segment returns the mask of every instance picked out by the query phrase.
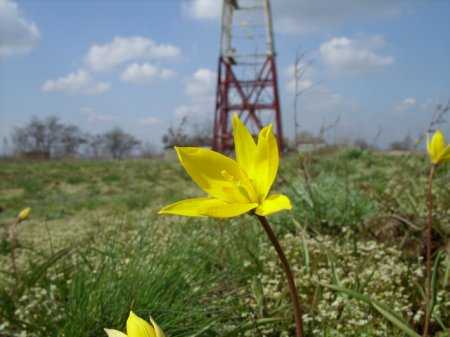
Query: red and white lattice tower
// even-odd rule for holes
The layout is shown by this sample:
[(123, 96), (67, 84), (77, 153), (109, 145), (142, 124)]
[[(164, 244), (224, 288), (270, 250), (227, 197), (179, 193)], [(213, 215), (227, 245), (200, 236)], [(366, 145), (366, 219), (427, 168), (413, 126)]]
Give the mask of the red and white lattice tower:
[(231, 117), (234, 112), (238, 113), (241, 118), (254, 135), (266, 124), (273, 123), (274, 128), (280, 149), (283, 149), (283, 139), (280, 104), (277, 79), (271, 10), (269, 0), (224, 0), (222, 13), (221, 37), (215, 112), (215, 116), (213, 132), (213, 149), (220, 151), (225, 151), (233, 147), (231, 128)]

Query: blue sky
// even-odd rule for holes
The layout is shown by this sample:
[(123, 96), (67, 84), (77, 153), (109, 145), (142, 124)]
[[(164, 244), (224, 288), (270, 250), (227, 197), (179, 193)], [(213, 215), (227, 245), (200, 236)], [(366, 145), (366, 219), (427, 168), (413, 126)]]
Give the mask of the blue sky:
[[(164, 131), (184, 115), (200, 123), (213, 119), (213, 102), (215, 90), (215, 72), (219, 50), (219, 36), (220, 0), (65, 1), (39, 0), (18, 1), (0, 0), (0, 139), (10, 134), (14, 126), (20, 126), (34, 116), (42, 117), (56, 115), (91, 132), (102, 132), (117, 125), (145, 140), (158, 144)], [(338, 138), (374, 137), (378, 129), (382, 130), (382, 145), (401, 138), (408, 133), (415, 136), (425, 129), (437, 103), (446, 103), (450, 97), (450, 1), (356, 0), (274, 0), (273, 7), (283, 119), (288, 134), (292, 134), (292, 66), (296, 52), (301, 48), (312, 62), (300, 84), (307, 90), (301, 95), (299, 112), (301, 128), (315, 132), (323, 125), (340, 118), (336, 133)], [(442, 127), (448, 132), (450, 128), (448, 123)]]

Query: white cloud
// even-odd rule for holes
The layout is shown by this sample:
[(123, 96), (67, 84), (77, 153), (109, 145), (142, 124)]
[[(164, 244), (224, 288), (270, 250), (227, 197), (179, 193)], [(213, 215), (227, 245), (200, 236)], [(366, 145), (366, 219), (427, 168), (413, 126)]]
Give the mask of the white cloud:
[(140, 119), (139, 123), (145, 126), (152, 126), (157, 125), (161, 123), (161, 120), (159, 118), (150, 116), (148, 117), (147, 117)]
[(320, 54), (323, 61), (326, 65), (330, 66), (333, 70), (355, 72), (363, 72), (378, 69), (390, 65), (395, 62), (393, 56), (384, 56), (376, 53), (376, 49), (380, 49), (385, 45), (383, 37), (377, 36), (373, 37), (351, 39), (347, 37), (335, 37), (321, 44), (320, 49)]
[[(350, 116), (356, 112), (359, 108), (358, 103), (353, 99), (348, 97), (344, 97), (333, 89), (323, 84), (320, 78), (321, 72), (315, 65), (308, 63), (299, 65), (304, 73), (298, 84), (297, 92), (302, 92), (302, 96), (298, 102), (297, 111), (297, 120), (301, 130), (307, 130), (317, 132), (324, 126), (332, 123), (339, 119), (339, 129), (342, 129), (345, 122), (349, 120)], [(286, 87), (288, 95), (288, 102), (292, 103), (294, 99), (293, 95), (295, 91), (294, 83), (295, 65), (290, 65), (284, 72), (286, 79)], [(284, 109), (284, 124), (287, 133), (293, 133), (295, 128), (294, 119), (294, 111), (290, 103)]]
[(415, 105), (416, 103), (416, 99), (411, 97), (407, 98), (403, 101), (404, 104), (411, 105)]
[(409, 98), (406, 98), (397, 104), (394, 108), (397, 111), (401, 112), (409, 110), (413, 108), (417, 107), (417, 102), (416, 98), (412, 97), (407, 97)]
[(285, 0), (283, 1), (272, 1), (275, 20), (275, 27), (280, 31), (286, 33), (303, 34), (332, 28), (344, 25), (350, 21), (357, 21), (366, 22), (367, 20), (394, 16), (404, 12), (411, 6), (419, 1), (413, 0), (341, 0), (337, 1), (321, 0), (309, 1), (311, 0)]
[(185, 11), (192, 17), (198, 19), (214, 19), (220, 16), (222, 4), (222, 1), (214, 0), (194, 0), (187, 3), (182, 4)]
[(162, 68), (161, 70), (160, 68), (160, 77), (163, 79), (168, 79), (172, 78), (177, 75), (176, 74), (175, 71), (166, 68)]
[(117, 116), (109, 114), (100, 113), (95, 110), (94, 108), (90, 107), (82, 107), (80, 110), (81, 113), (87, 117), (88, 122), (93, 123), (99, 123), (97, 122), (104, 123), (111, 122), (117, 119)]
[(178, 47), (168, 44), (159, 44), (148, 38), (137, 36), (133, 37), (116, 37), (109, 43), (101, 45), (96, 44), (91, 47), (84, 59), (86, 64), (94, 71), (104, 71), (109, 70), (123, 63), (135, 60), (150, 59), (161, 59), (174, 58), (180, 56), (180, 51)]
[(41, 88), (42, 91), (47, 92), (63, 92), (73, 94), (78, 94), (95, 95), (103, 93), (110, 89), (110, 84), (106, 82), (101, 82), (95, 81), (92, 77), (87, 71), (82, 69), (71, 73), (66, 76), (57, 79), (45, 81)]
[(133, 83), (138, 84), (143, 84), (148, 83), (155, 79), (162, 79), (166, 80), (174, 76), (175, 74), (174, 70), (163, 68), (159, 68), (153, 65), (146, 63), (141, 64), (133, 63), (126, 68), (121, 75), (121, 79), (124, 81)]
[(191, 102), (187, 104), (176, 107), (175, 111), (175, 115), (176, 119), (180, 120), (185, 117), (202, 118), (206, 117), (209, 113), (212, 118), (213, 106), (213, 101), (207, 100), (201, 102)]
[(175, 109), (175, 114), (176, 118), (180, 119), (188, 116), (198, 118), (207, 118), (212, 119), (214, 112), (214, 104), (216, 85), (216, 73), (211, 70), (204, 68), (200, 68), (191, 76), (186, 80), (185, 89), (185, 93), (189, 98), (189, 102), (179, 106)]
[(216, 89), (216, 73), (210, 70), (205, 68), (201, 68), (196, 71), (193, 75), (187, 82), (186, 87), (186, 91), (187, 95), (191, 97), (196, 98), (204, 96), (208, 96), (214, 93)]
[[(275, 29), (284, 33), (299, 34), (313, 32), (336, 27), (347, 23), (351, 20), (365, 22), (369, 19), (374, 19), (398, 15), (409, 10), (415, 4), (420, 2), (416, 0), (342, 0), (337, 1), (323, 0), (277, 0), (271, 2), (273, 12)], [(196, 19), (219, 19), (221, 11), (221, 1), (213, 0), (191, 0), (182, 4), (187, 13), (192, 17)]]
[(295, 80), (293, 79), (287, 82), (287, 90), (292, 93), (293, 93), (297, 90), (298, 93), (303, 92), (309, 89), (313, 86), (313, 83), (311, 79), (306, 78), (304, 79), (300, 79), (297, 83), (297, 87), (296, 89)]
[[(309, 87), (302, 97), (299, 110), (301, 110), (302, 114), (307, 115), (311, 117), (315, 116), (321, 119), (328, 115), (332, 116), (336, 116), (344, 111), (354, 110), (355, 108), (354, 102), (344, 97), (330, 88), (320, 83), (316, 83)], [(292, 95), (293, 91), (289, 93)]]
[(19, 11), (18, 4), (13, 1), (7, 0), (0, 0), (0, 56), (5, 56), (24, 53), (28, 52), (36, 45), (40, 38), (40, 33), (38, 28), (35, 23), (26, 20)]

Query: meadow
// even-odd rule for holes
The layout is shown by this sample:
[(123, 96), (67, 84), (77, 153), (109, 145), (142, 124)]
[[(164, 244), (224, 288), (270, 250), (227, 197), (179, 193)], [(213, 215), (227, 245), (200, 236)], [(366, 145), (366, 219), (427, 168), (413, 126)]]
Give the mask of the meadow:
[[(202, 194), (174, 158), (160, 159), (103, 161), (73, 160), (27, 162), (6, 160), (0, 163), (0, 336), (43, 337), (105, 337), (104, 327), (122, 330), (130, 308), (143, 317), (152, 316), (170, 337), (216, 336), (294, 336), (292, 312), (284, 278), (274, 251), (257, 221), (248, 215), (229, 220), (171, 217), (156, 214), (163, 205)], [(380, 302), (418, 331), (423, 321), (425, 263), (426, 187), (429, 164), (427, 156), (420, 153), (388, 153), (348, 148), (327, 147), (310, 152), (284, 156), (274, 190), (285, 193), (293, 203), (293, 211), (275, 214), (270, 220), (289, 258), (299, 288), (307, 336), (370, 336), (402, 337), (407, 335), (372, 304)], [(434, 203), (433, 250), (436, 256), (433, 269), (434, 307), (431, 330), (434, 336), (449, 336), (450, 316), (450, 165), (438, 167), (433, 187)], [(23, 207), (32, 207), (30, 218), (18, 225), (18, 274), (13, 275), (10, 262), (11, 245), (8, 239), (8, 226)]]

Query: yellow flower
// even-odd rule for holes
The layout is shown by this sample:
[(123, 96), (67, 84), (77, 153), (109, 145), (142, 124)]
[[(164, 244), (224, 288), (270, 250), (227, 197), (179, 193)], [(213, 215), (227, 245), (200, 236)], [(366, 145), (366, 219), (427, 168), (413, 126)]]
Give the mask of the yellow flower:
[(162, 208), (158, 214), (173, 214), (187, 216), (207, 216), (221, 218), (234, 217), (254, 210), (257, 215), (265, 216), (283, 210), (292, 208), (289, 198), (281, 194), (268, 195), (276, 176), (279, 164), (279, 157), (277, 141), (272, 131), (272, 125), (268, 125), (259, 132), (257, 145), (249, 131), (235, 114), (233, 118), (233, 131), (236, 157), (236, 161), (221, 154), (205, 148), (185, 147), (175, 147), (179, 159), (182, 165), (197, 185), (207, 193), (207, 197), (189, 199), (180, 201)]
[(18, 213), (18, 218), (19, 222), (21, 222), (27, 219), (28, 218), (31, 211), (31, 208), (27, 207), (29, 208), (26, 208), (20, 211), (19, 215)]
[(130, 312), (126, 326), (127, 334), (121, 332), (117, 330), (111, 329), (104, 329), (108, 336), (109, 337), (165, 337), (165, 335), (156, 323), (150, 317), (151, 324), (139, 317), (131, 311)]
[(445, 138), (443, 134), (439, 129), (433, 135), (431, 139), (427, 138), (427, 147), (428, 153), (432, 163), (436, 165), (443, 163), (450, 160), (450, 145), (446, 144)]

